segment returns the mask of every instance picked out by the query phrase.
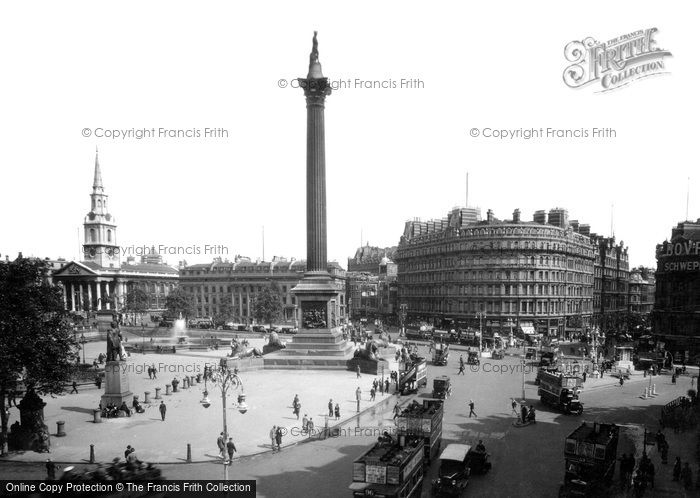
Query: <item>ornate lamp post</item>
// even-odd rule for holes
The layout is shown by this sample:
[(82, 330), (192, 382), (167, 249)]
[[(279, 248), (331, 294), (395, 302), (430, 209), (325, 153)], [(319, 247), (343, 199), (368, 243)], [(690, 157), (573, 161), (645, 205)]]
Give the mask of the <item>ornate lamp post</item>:
[[(238, 396), (236, 405), (239, 412), (243, 414), (247, 412), (248, 406), (245, 401), (246, 397), (242, 380), (236, 372), (228, 367), (221, 365), (217, 370), (210, 370), (211, 373), (210, 380), (220, 388), (222, 400), (223, 431), (225, 444), (228, 440), (227, 421), (226, 406), (228, 393), (230, 389), (237, 390), (240, 388), (241, 392)], [(208, 397), (207, 382), (207, 376), (205, 376), (205, 389), (203, 393), (203, 398), (200, 402), (204, 408), (208, 408), (212, 404)], [(228, 468), (225, 455), (223, 459), (224, 471), (224, 480), (228, 481)]]

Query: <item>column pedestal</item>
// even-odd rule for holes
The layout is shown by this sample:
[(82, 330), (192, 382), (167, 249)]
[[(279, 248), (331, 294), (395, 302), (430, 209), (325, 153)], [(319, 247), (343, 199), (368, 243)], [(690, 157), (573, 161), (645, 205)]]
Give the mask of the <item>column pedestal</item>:
[(123, 402), (127, 402), (127, 406), (130, 406), (134, 394), (130, 391), (129, 384), (129, 380), (127, 370), (127, 361), (107, 361), (105, 368), (105, 393), (101, 396), (102, 407), (106, 407), (110, 402), (118, 406)]

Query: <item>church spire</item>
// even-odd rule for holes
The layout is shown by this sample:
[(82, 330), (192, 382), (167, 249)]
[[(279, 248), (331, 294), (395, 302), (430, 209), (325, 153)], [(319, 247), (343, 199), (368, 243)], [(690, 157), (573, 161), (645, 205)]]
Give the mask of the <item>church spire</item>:
[(98, 189), (103, 189), (102, 177), (101, 176), (101, 171), (99, 163), (98, 150), (96, 146), (96, 151), (94, 171), (94, 175), (93, 190)]

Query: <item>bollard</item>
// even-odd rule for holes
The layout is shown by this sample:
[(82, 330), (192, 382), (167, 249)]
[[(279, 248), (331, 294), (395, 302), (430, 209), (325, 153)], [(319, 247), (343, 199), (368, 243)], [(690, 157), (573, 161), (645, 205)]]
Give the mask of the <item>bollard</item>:
[(190, 385), (194, 385), (196, 383), (196, 379), (195, 376), (190, 376)]
[(165, 395), (171, 395), (171, 386), (170, 384), (166, 384), (166, 390)]
[(640, 397), (643, 399), (647, 399), (646, 396), (646, 389), (643, 389), (642, 394)]
[(144, 403), (149, 403), (151, 402), (150, 395), (151, 394), (149, 391), (145, 391), (144, 394)]
[(90, 444), (90, 452), (89, 463), (93, 464), (94, 462), (95, 464), (95, 459), (94, 444)]
[(188, 389), (189, 387), (189, 379), (188, 377), (184, 377), (183, 380), (183, 387), (184, 389)]
[(192, 463), (191, 450), (191, 445), (189, 442), (187, 445), (187, 454), (186, 463)]
[(57, 432), (56, 436), (58, 437), (62, 437), (66, 436), (66, 432), (64, 431), (65, 421), (57, 421)]
[(102, 423), (101, 410), (98, 409), (94, 409), (93, 412), (93, 422), (96, 423)]
[(155, 399), (161, 399), (161, 394), (160, 396), (161, 389), (160, 387), (156, 387), (155, 390)]
[(656, 383), (652, 384), (652, 395), (655, 396), (657, 395), (656, 388), (656, 384), (654, 384)]

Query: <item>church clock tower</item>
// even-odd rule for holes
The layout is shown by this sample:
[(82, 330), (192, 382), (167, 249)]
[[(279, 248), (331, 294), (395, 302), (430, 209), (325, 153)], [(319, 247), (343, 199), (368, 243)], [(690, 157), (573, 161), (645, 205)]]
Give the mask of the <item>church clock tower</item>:
[(93, 190), (91, 194), (91, 210), (86, 216), (84, 223), (84, 233), (83, 260), (87, 262), (93, 262), (104, 268), (120, 268), (120, 253), (116, 237), (116, 223), (114, 218), (108, 211), (108, 197), (104, 192), (98, 156), (96, 151), (94, 173)]

